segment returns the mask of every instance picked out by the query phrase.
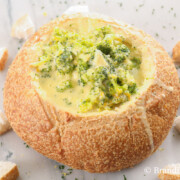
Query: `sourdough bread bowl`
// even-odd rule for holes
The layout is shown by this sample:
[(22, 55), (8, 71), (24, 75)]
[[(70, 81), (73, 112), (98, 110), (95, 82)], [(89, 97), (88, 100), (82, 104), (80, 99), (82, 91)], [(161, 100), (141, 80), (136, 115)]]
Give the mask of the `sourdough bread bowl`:
[(63, 16), (40, 28), (24, 45), (16, 57), (9, 69), (4, 90), (4, 107), (6, 115), (14, 131), (29, 145), (37, 151), (50, 158), (77, 169), (82, 169), (91, 172), (98, 172), (102, 173), (112, 171), (116, 171), (125, 168), (131, 167), (148, 157), (156, 150), (166, 137), (172, 125), (179, 103), (179, 79), (174, 65), (171, 59), (161, 45), (149, 35), (129, 25), (104, 16), (91, 14), (82, 14), (78, 13), (76, 14)]

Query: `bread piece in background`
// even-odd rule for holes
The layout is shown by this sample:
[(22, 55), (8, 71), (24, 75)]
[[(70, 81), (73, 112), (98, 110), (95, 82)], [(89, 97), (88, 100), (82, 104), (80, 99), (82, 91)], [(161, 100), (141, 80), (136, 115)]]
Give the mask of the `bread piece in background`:
[(25, 15), (20, 18), (13, 24), (11, 32), (11, 36), (19, 39), (25, 39), (29, 38), (33, 33), (34, 35), (35, 29), (35, 27), (29, 15), (27, 14)]
[(180, 63), (180, 41), (174, 46), (173, 51), (173, 61), (177, 63)]
[(0, 48), (0, 70), (1, 72), (4, 68), (8, 58), (8, 52), (7, 48)]
[(0, 180), (16, 180), (18, 178), (19, 174), (19, 172), (16, 164), (11, 162), (1, 161), (0, 162)]
[(158, 175), (159, 179), (164, 180), (180, 180), (180, 164), (173, 164), (169, 165), (163, 168)]
[(174, 123), (175, 128), (180, 132), (180, 116), (179, 116), (175, 118)]
[(11, 127), (5, 115), (1, 110), (0, 112), (0, 135), (6, 132), (10, 129), (11, 129)]

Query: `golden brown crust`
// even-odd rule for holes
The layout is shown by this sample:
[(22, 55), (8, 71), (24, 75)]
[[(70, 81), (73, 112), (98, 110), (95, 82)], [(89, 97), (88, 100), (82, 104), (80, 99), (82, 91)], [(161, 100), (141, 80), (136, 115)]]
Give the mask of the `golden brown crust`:
[[(141, 37), (144, 41), (144, 45), (149, 47), (156, 60), (156, 76), (151, 86), (140, 96), (135, 105), (129, 106), (125, 113), (110, 113), (98, 115), (94, 115), (85, 117), (78, 115), (73, 115), (68, 112), (61, 111), (46, 102), (39, 96), (31, 82), (31, 78), (29, 74), (30, 69), (28, 60), (33, 58), (31, 47), (42, 38), (50, 33), (53, 27), (69, 19), (67, 18), (57, 19), (41, 28), (30, 40), (28, 40), (13, 62), (9, 70), (4, 91), (4, 107), (7, 117), (16, 133), (32, 147), (39, 152), (50, 158), (70, 166), (77, 169), (83, 169), (92, 172), (103, 172), (114, 171), (133, 166), (149, 156), (154, 152), (163, 141), (167, 135), (172, 125), (179, 103), (180, 98), (179, 89), (179, 81), (176, 70), (170, 58), (163, 48), (151, 37), (143, 32), (125, 24), (119, 24), (115, 21), (109, 21), (106, 23), (116, 25)], [(107, 22), (101, 18), (97, 20)]]

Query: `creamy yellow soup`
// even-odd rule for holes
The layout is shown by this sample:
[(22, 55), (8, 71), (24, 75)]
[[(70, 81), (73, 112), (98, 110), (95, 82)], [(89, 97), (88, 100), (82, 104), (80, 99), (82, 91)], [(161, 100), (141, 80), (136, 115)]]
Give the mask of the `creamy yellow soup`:
[(103, 26), (92, 28), (87, 32), (77, 30), (73, 24), (69, 24), (67, 29), (63, 29), (55, 27), (48, 41), (44, 42), (41, 42), (37, 45), (41, 55), (37, 58), (39, 59), (31, 64), (36, 82), (46, 98), (57, 106), (63, 109), (72, 111), (78, 113), (95, 112), (97, 111), (110, 110), (130, 100), (132, 96), (138, 92), (138, 90), (142, 83), (143, 79), (141, 75), (141, 54), (139, 50), (127, 41), (125, 39), (121, 34), (116, 32), (111, 26)]

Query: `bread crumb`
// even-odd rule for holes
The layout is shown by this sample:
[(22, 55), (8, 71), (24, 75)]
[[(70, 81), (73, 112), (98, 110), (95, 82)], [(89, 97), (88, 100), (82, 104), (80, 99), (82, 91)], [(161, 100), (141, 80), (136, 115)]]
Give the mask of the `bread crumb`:
[(27, 14), (25, 15), (20, 18), (13, 24), (11, 32), (11, 36), (19, 39), (25, 39), (29, 38), (33, 33), (34, 35), (35, 29), (35, 28), (33, 23), (29, 15)]
[(175, 118), (174, 123), (175, 128), (180, 132), (180, 116), (179, 116)]
[(16, 180), (18, 178), (19, 174), (19, 172), (16, 164), (11, 162), (9, 162), (1, 161), (0, 164), (0, 180)]
[(170, 165), (169, 165), (160, 170), (160, 173), (158, 175), (159, 179), (164, 180), (180, 180), (180, 164), (172, 164)]
[(174, 62), (180, 63), (180, 41), (174, 46), (173, 51), (173, 58)]
[(11, 129), (11, 127), (4, 113), (0, 111), (0, 135), (5, 133), (6, 132), (10, 129)]
[(0, 70), (1, 72), (4, 68), (8, 58), (8, 52), (7, 48), (0, 48)]

